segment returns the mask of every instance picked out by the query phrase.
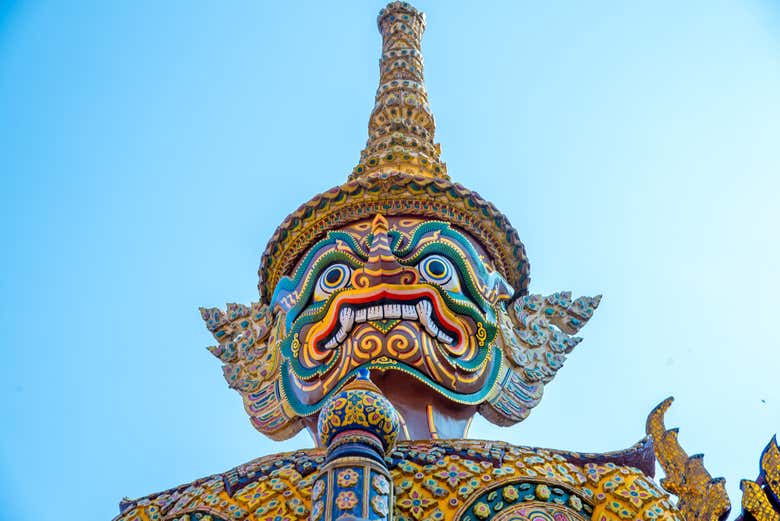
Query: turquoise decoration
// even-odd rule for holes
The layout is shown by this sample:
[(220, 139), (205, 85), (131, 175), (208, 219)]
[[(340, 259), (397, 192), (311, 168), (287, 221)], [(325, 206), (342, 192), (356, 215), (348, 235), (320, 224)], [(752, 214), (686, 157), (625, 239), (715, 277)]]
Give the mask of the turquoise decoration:
[[(578, 518), (587, 519), (591, 518), (593, 510), (586, 495), (578, 494), (567, 487), (528, 481), (510, 481), (488, 489), (468, 504), (460, 517), (461, 521), (478, 521), (491, 518), (502, 511), (507, 511), (523, 503), (546, 503), (566, 508), (577, 514)], [(568, 519), (568, 516), (561, 516), (562, 519)]]

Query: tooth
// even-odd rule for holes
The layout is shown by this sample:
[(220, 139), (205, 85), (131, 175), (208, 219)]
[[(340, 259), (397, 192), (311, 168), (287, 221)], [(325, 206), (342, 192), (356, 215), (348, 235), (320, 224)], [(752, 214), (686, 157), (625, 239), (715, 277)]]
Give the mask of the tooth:
[(417, 303), (417, 311), (419, 316), (419, 320), (427, 331), (432, 337), (436, 338), (439, 331), (438, 327), (432, 322), (431, 317), (432, 307), (430, 302), (424, 300)]
[(366, 322), (367, 318), (367, 313), (365, 308), (360, 309), (356, 310), (355, 315), (355, 322), (360, 323)]
[(426, 330), (432, 337), (437, 338), (438, 334), (440, 331), (436, 325), (430, 320), (429, 320), (424, 324)]
[(429, 320), (430, 316), (432, 310), (431, 305), (428, 301), (423, 300), (417, 303), (416, 308), (418, 314), (419, 320), (425, 324)]
[(402, 314), (401, 310), (401, 306), (398, 304), (386, 304), (384, 307), (384, 318), (401, 318)]
[(383, 318), (383, 307), (380, 305), (374, 306), (368, 308), (367, 312), (367, 316), (368, 320), (375, 320)]
[(325, 348), (329, 348), (328, 349), (336, 347), (338, 344), (338, 342), (336, 338), (335, 337), (333, 338), (325, 344)]
[(334, 338), (335, 338), (338, 343), (341, 343), (347, 336), (347, 331), (342, 327), (341, 327), (336, 334)]
[(438, 334), (436, 338), (445, 343), (450, 344), (453, 342), (453, 339), (451, 338), (441, 330)]
[(402, 305), (402, 317), (405, 319), (409, 319), (413, 320), (417, 319), (417, 313), (415, 307), (412, 305)]
[(346, 308), (342, 309), (339, 315), (340, 320), (343, 330), (347, 333), (352, 329), (354, 322), (355, 318), (355, 314), (352, 308)]

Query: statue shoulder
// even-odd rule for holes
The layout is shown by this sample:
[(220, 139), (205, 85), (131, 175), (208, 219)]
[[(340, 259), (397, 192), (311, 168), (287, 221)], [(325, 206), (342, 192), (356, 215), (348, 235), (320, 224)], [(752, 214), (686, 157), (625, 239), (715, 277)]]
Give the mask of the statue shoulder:
[(324, 460), (324, 451), (316, 449), (276, 454), (253, 460), (223, 473), (213, 475), (161, 492), (133, 500), (125, 499), (120, 504), (120, 513), (113, 521), (152, 521), (157, 520), (194, 521), (231, 521), (280, 516), (296, 521), (308, 520), (311, 489), (317, 471)]
[(585, 487), (592, 492), (594, 507), (593, 519), (606, 521), (632, 519), (661, 520), (683, 520), (683, 516), (674, 505), (669, 494), (655, 484), (652, 478), (637, 468), (609, 463), (587, 463), (582, 467), (588, 481)]

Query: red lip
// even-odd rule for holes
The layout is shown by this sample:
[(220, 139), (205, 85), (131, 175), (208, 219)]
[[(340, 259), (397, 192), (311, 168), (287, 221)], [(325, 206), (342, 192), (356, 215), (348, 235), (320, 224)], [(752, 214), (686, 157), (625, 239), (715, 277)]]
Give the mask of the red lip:
[(328, 354), (319, 346), (334, 333), (334, 329), (339, 326), (339, 313), (344, 306), (356, 306), (360, 307), (373, 303), (386, 303), (417, 302), (421, 300), (428, 300), (432, 305), (432, 317), (435, 313), (435, 321), (443, 327), (448, 334), (454, 335), (456, 344), (459, 345), (464, 339), (463, 327), (457, 323), (454, 316), (445, 306), (438, 292), (430, 286), (417, 284), (411, 285), (395, 285), (383, 284), (371, 288), (347, 290), (336, 297), (327, 314), (317, 326), (311, 337), (307, 341), (315, 353), (324, 356)]

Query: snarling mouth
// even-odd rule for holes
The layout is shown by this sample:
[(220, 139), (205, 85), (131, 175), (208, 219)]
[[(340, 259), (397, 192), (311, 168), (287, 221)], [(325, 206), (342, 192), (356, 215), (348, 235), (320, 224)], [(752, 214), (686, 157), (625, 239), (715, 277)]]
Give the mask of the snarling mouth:
[(317, 351), (323, 352), (338, 347), (348, 336), (355, 325), (367, 322), (401, 320), (419, 322), (430, 336), (440, 342), (453, 347), (459, 345), (467, 335), (463, 327), (443, 303), (437, 291), (428, 286), (418, 285), (385, 285), (366, 291), (348, 291), (339, 295), (331, 305), (331, 310), (312, 334), (311, 343)]

